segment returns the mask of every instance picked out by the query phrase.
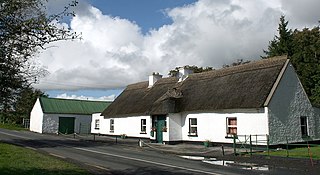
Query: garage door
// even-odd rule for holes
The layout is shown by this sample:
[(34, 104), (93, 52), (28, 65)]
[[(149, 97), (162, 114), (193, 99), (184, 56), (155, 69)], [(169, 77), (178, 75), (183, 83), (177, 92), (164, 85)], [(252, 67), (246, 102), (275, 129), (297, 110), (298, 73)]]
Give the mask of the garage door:
[(75, 118), (73, 117), (59, 117), (59, 132), (65, 134), (70, 134), (74, 133), (74, 128)]

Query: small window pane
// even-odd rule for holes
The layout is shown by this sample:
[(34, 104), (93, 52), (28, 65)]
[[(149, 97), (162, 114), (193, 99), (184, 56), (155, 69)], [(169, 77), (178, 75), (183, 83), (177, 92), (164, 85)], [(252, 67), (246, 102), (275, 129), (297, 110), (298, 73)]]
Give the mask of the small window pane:
[(189, 121), (189, 134), (192, 135), (197, 135), (197, 119), (195, 118), (190, 118)]
[(308, 136), (308, 130), (307, 121), (307, 117), (303, 116), (301, 116), (300, 119), (301, 133), (302, 137), (304, 137)]
[(141, 131), (142, 133), (146, 133), (146, 119), (141, 119)]

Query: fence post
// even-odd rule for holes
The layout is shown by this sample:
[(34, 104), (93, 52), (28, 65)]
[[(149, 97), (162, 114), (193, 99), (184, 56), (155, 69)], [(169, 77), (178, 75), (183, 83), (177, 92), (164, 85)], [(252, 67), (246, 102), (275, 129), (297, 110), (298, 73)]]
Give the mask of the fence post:
[(221, 147), (222, 149), (222, 154), (224, 157), (225, 153), (224, 151), (224, 147), (223, 143)]
[(117, 134), (116, 136), (116, 145), (117, 143)]
[(95, 141), (95, 133), (93, 136), (93, 140)]
[(287, 135), (286, 137), (286, 147), (287, 157), (289, 157), (289, 145)]
[(82, 128), (81, 123), (80, 121), (79, 128), (79, 134), (81, 134), (81, 126)]
[(252, 156), (252, 141), (251, 134), (249, 135), (250, 147), (250, 156)]
[(234, 156), (236, 156), (236, 139), (234, 134), (233, 137), (233, 144), (234, 152)]
[(268, 156), (270, 156), (269, 145), (269, 135), (266, 134), (267, 142), (267, 152)]

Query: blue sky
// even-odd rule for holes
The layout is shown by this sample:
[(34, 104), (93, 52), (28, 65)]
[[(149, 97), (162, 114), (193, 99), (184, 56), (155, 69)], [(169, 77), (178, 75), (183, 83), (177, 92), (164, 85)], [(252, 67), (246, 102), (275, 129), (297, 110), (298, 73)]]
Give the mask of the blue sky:
[[(154, 72), (158, 72), (166, 77), (169, 71), (175, 67), (187, 65), (208, 66), (218, 69), (224, 64), (229, 64), (238, 59), (249, 60), (257, 60), (277, 33), (278, 22), (281, 15), (285, 15), (291, 28), (312, 27), (319, 24), (320, 14), (319, 8), (320, 0), (257, 0), (253, 1), (241, 0), (113, 0), (79, 0), (78, 6), (74, 9), (76, 16), (69, 19), (70, 21), (63, 21), (57, 25), (70, 27), (74, 32), (81, 33), (82, 40), (56, 42), (48, 45), (49, 49), (42, 51), (35, 60), (36, 64), (44, 66), (50, 72), (48, 76), (41, 78), (39, 83), (33, 87), (43, 90), (52, 97), (87, 99), (112, 100), (119, 95), (124, 88), (129, 84), (148, 80), (148, 76)], [(48, 12), (57, 12), (64, 7), (67, 1), (63, 0), (48, 1)]]
[(172, 23), (172, 19), (167, 16), (164, 12), (168, 8), (170, 9), (176, 7), (187, 5), (195, 2), (197, 0), (90, 0), (89, 3), (98, 8), (103, 12), (103, 14), (115, 16), (119, 16), (128, 20), (136, 22), (142, 29), (143, 33), (147, 33), (150, 29), (154, 28), (158, 28), (166, 24)]

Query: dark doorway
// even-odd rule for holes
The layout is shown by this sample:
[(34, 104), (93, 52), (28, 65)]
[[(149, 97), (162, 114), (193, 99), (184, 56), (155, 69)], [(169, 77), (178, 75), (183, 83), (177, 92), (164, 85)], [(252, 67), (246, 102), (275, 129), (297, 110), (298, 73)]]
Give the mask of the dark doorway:
[(156, 129), (156, 142), (159, 143), (163, 143), (163, 131), (165, 127), (166, 129), (166, 116), (164, 115), (160, 115), (158, 116), (154, 116), (152, 117), (153, 123), (153, 127), (157, 128)]
[(68, 134), (70, 134), (74, 133), (74, 128), (75, 118), (73, 117), (59, 117), (59, 130), (58, 128), (59, 133)]

